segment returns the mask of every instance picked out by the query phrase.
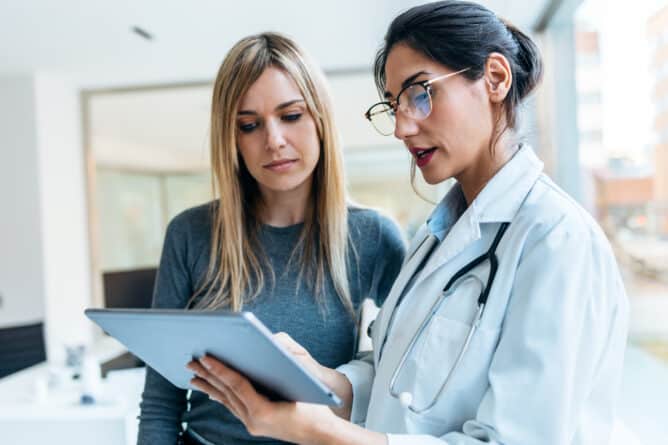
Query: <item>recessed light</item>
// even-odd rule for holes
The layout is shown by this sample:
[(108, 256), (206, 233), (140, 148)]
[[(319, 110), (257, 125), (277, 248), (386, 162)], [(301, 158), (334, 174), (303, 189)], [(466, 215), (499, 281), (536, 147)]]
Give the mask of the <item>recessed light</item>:
[(153, 40), (153, 35), (144, 29), (138, 26), (133, 26), (132, 28), (131, 26), (131, 31), (143, 38), (143, 39), (148, 40)]

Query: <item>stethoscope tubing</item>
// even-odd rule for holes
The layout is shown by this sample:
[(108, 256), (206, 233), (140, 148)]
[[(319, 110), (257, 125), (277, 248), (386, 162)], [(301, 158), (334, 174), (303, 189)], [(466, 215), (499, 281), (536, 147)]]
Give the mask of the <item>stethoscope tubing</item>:
[[(468, 263), (454, 274), (443, 289), (441, 295), (432, 306), (428, 316), (422, 322), (418, 330), (409, 343), (392, 375), (389, 386), (391, 396), (400, 400), (403, 406), (415, 414), (421, 414), (431, 409), (435, 405), (447, 388), (454, 373), (458, 368), (466, 352), (481, 321), (488, 298), (498, 267), (498, 259), (496, 255), (497, 246), (505, 233), (510, 223), (504, 222), (500, 227), (489, 249), (483, 254)], [(421, 408), (416, 408), (412, 403), (412, 395), (407, 392), (397, 392), (395, 386), (399, 375), (417, 342), (429, 324), (431, 320), (439, 310), (452, 286), (461, 278), (486, 260), (490, 260), (490, 271), (486, 285), (477, 300), (477, 311), (465, 340), (452, 368), (437, 393), (427, 405)], [(389, 331), (389, 326), (382, 344), (384, 345)], [(379, 354), (379, 360), (383, 350)]]

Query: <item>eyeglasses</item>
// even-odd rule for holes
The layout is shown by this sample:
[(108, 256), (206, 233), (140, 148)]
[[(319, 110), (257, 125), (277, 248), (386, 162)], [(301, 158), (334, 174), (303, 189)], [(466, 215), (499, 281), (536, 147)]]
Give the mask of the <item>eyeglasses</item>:
[(400, 91), (395, 100), (378, 102), (370, 107), (365, 113), (365, 118), (371, 122), (374, 127), (381, 135), (388, 136), (394, 132), (395, 124), (395, 115), (398, 110), (411, 119), (422, 120), (428, 117), (432, 110), (432, 91), (431, 84), (437, 81), (446, 79), (462, 73), (470, 69), (469, 67), (456, 72), (446, 74), (427, 80), (413, 83), (406, 86)]

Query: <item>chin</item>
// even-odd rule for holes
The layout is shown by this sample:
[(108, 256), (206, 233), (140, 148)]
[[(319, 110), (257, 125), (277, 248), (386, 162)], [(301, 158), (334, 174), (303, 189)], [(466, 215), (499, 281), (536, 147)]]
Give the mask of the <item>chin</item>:
[(297, 189), (304, 185), (306, 181), (305, 179), (297, 177), (298, 178), (283, 178), (277, 181), (268, 181), (263, 184), (266, 188), (274, 192), (289, 192)]
[(445, 180), (446, 179), (442, 179), (427, 175), (423, 175), (423, 178), (425, 182), (429, 185), (436, 185)]
[(432, 171), (429, 172), (421, 171), (422, 176), (424, 181), (429, 185), (436, 185), (445, 181), (449, 179), (452, 175), (444, 174), (444, 172)]

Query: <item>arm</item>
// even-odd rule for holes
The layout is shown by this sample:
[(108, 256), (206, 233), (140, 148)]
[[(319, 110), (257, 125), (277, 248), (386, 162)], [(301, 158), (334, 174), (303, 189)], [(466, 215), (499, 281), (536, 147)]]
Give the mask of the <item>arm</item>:
[(272, 402), (257, 392), (245, 377), (212, 358), (204, 357), (197, 362), (191, 362), (187, 367), (196, 373), (197, 377), (192, 380), (192, 384), (215, 400), (223, 404), (238, 418), (242, 421), (250, 434), (254, 436), (263, 436), (305, 445), (387, 445), (386, 435), (368, 430), (342, 419), (326, 406), (296, 402)]
[[(186, 408), (186, 391), (176, 387), (151, 368), (147, 366), (145, 384), (140, 407), (138, 445), (152, 445), (175, 444), (180, 430), (181, 417)], [(183, 308), (191, 294), (191, 287), (190, 276), (186, 262), (185, 234), (181, 233), (179, 225), (172, 222), (167, 229), (163, 250), (154, 290), (153, 307), (158, 308)]]

